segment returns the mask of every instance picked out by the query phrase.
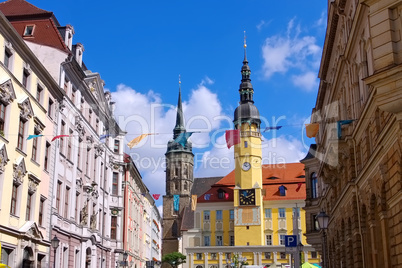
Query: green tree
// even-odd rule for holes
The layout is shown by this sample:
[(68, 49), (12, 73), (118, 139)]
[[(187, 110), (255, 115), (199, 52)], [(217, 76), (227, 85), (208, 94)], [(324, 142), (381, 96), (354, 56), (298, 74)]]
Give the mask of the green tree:
[(173, 268), (177, 268), (177, 266), (181, 264), (186, 262), (186, 256), (178, 252), (175, 252), (167, 254), (162, 257), (162, 262), (165, 262), (171, 265)]

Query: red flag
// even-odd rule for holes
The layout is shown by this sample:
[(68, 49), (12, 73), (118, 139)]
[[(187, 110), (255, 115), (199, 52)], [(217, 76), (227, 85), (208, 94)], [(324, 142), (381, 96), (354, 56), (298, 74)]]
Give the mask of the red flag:
[(225, 199), (229, 199), (229, 193), (225, 193), (224, 196), (225, 194)]
[(236, 129), (237, 130), (226, 130), (225, 136), (228, 149), (230, 149), (232, 146), (240, 143), (240, 130)]
[(299, 184), (298, 182), (298, 188), (297, 186), (296, 191), (297, 193), (300, 189), (302, 185), (301, 181)]
[(160, 194), (154, 194), (152, 195), (155, 200), (158, 200), (160, 196)]
[(55, 141), (53, 140), (63, 137), (69, 137), (69, 135), (57, 135), (59, 136), (55, 136), (51, 141)]

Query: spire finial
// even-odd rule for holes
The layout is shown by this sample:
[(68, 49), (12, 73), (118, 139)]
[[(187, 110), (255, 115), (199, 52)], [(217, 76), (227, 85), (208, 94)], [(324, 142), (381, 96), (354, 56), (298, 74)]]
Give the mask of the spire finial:
[(244, 31), (244, 61), (247, 61), (246, 54), (246, 50), (247, 46), (246, 41), (247, 36), (246, 35), (246, 31)]
[(181, 88), (181, 75), (179, 73), (179, 88)]

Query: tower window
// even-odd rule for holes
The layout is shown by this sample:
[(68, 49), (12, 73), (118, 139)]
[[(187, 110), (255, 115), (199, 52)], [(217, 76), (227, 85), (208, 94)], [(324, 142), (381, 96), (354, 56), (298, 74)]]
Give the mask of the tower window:
[(248, 142), (246, 141), (244, 141), (244, 148), (248, 148)]

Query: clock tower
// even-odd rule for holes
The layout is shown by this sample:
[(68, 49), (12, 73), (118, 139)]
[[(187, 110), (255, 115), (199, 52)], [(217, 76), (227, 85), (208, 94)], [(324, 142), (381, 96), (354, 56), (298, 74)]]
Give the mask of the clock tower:
[(244, 44), (244, 56), (243, 65), (241, 69), (242, 78), (239, 90), (240, 98), (239, 104), (234, 113), (234, 127), (240, 131), (240, 143), (234, 146), (235, 172), (234, 204), (235, 210), (235, 246), (260, 245), (264, 245), (264, 228), (262, 218), (263, 213), (262, 178), (262, 151), (261, 147), (260, 118), (258, 108), (254, 105), (253, 96), (254, 91), (251, 82), (250, 76), (251, 72), (248, 63), (246, 55), (246, 41)]
[(174, 140), (181, 134), (186, 132), (183, 113), (181, 95), (181, 83), (179, 80), (179, 93), (176, 118), (176, 124), (173, 130), (173, 139), (170, 140), (167, 145), (167, 150), (165, 154), (166, 162), (166, 193), (163, 197), (162, 243), (162, 255), (174, 252), (180, 252), (179, 240), (181, 239), (181, 234), (180, 229), (182, 222), (183, 211), (185, 207), (189, 206), (191, 199), (191, 192), (194, 180), (193, 179), (193, 168), (194, 164), (191, 141), (187, 140), (183, 146)]

